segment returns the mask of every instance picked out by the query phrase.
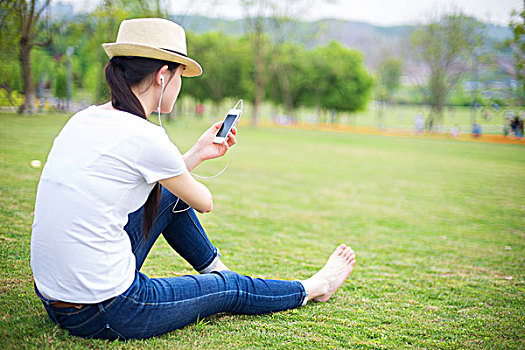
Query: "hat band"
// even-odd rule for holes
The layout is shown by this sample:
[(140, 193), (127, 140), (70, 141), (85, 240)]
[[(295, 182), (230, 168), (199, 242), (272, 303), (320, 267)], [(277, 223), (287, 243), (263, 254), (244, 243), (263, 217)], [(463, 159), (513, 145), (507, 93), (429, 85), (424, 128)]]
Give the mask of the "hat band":
[(162, 48), (160, 49), (167, 51), (183, 56), (187, 58), (188, 56), (186, 54), (176, 51), (168, 49)]

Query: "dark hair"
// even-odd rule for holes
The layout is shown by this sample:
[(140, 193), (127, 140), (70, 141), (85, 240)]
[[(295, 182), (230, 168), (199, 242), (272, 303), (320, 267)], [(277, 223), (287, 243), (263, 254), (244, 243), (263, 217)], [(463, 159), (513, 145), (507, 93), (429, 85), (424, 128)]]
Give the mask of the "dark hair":
[[(170, 71), (174, 71), (180, 65), (177, 63), (142, 57), (133, 57), (115, 56), (109, 61), (104, 70), (106, 80), (109, 86), (111, 93), (111, 103), (114, 108), (130, 113), (142, 118), (147, 119), (146, 113), (139, 99), (133, 92), (131, 88), (143, 82), (149, 77), (153, 80), (152, 74), (158, 71), (162, 66), (167, 65)], [(147, 237), (152, 227), (157, 214), (161, 195), (160, 184), (157, 182), (150, 193), (144, 206), (143, 223), (143, 232), (145, 237)]]

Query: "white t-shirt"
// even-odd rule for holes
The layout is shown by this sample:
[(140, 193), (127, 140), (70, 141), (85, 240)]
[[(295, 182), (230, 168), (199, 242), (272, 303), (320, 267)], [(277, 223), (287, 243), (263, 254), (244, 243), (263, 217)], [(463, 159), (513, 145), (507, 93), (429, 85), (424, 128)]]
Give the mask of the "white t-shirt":
[(136, 265), (129, 237), (123, 229), (128, 220), (128, 215), (144, 204), (156, 181), (179, 175), (187, 171), (182, 155), (162, 128), (139, 117), (122, 111), (104, 110), (94, 105), (71, 117), (55, 139), (38, 184), (31, 238), (31, 266), (37, 287), (42, 294), (54, 300), (79, 303), (96, 303), (121, 294), (128, 289), (134, 280)]

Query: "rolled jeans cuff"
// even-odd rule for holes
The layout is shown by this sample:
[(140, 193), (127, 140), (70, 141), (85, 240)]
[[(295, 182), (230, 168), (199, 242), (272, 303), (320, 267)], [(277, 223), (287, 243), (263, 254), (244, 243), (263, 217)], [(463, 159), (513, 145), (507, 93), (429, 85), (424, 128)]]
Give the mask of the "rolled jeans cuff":
[(215, 268), (220, 260), (220, 255), (218, 247), (217, 250), (217, 254), (216, 256), (207, 267), (203, 268), (205, 269), (198, 270), (198, 273), (202, 274), (206, 274), (212, 272)]
[(299, 280), (295, 280), (298, 282), (299, 282), (302, 287), (304, 291), (304, 298), (300, 306), (301, 307), (306, 305), (307, 304), (309, 295), (303, 282)]

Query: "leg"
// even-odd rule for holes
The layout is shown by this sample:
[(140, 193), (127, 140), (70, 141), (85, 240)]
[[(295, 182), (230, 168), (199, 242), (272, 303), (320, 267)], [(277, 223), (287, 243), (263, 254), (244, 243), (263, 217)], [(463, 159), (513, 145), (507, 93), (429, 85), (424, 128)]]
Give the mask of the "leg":
[[(130, 238), (132, 246), (132, 250), (136, 258), (136, 266), (139, 271), (158, 236), (162, 233), (171, 247), (193, 266), (198, 272), (211, 272), (212, 270), (227, 269), (220, 261), (217, 248), (212, 245), (193, 210), (193, 209), (179, 213), (173, 213), (172, 210), (178, 199), (166, 189), (162, 188), (159, 210), (150, 233), (145, 240), (142, 229), (143, 207), (130, 214), (125, 229)], [(184, 209), (187, 205), (181, 201), (177, 205), (177, 210)]]
[(215, 272), (202, 275), (152, 279), (137, 271), (133, 284), (125, 293), (107, 301), (77, 310), (73, 308), (51, 310), (59, 325), (69, 331), (72, 335), (105, 339), (134, 339), (147, 338), (172, 331), (188, 324), (220, 312), (227, 312), (247, 314), (262, 314), (301, 306), (307, 295), (301, 282), (254, 279), (228, 271)]
[(284, 310), (301, 306), (309, 299), (326, 301), (349, 275), (355, 263), (355, 255), (351, 249), (341, 244), (330, 257), (326, 265), (316, 274), (304, 282), (255, 279), (229, 271), (223, 271), (202, 275), (152, 279), (137, 271), (133, 285), (124, 293), (107, 301), (78, 310), (74, 308), (52, 310), (59, 325), (67, 329), (74, 335), (107, 339), (116, 339), (147, 338), (174, 330), (201, 319), (220, 312), (229, 312), (239, 314), (260, 314)]

